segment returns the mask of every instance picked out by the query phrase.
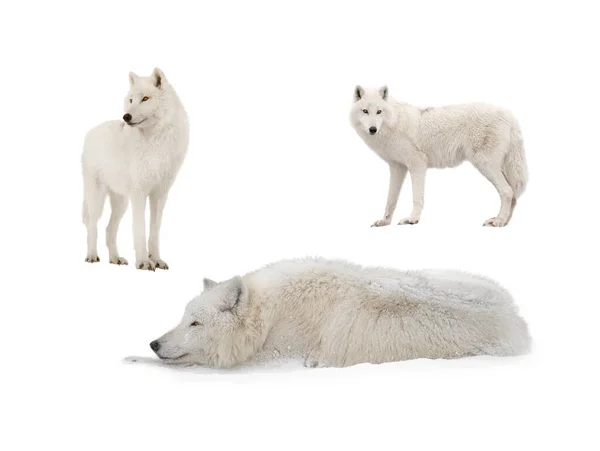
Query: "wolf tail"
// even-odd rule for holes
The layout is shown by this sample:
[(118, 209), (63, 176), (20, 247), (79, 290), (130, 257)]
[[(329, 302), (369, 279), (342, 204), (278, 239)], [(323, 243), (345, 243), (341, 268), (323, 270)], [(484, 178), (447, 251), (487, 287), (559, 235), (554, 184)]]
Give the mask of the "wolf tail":
[(507, 181), (513, 190), (514, 194), (514, 198), (513, 203), (525, 190), (528, 179), (528, 170), (524, 152), (523, 140), (520, 128), (516, 124), (512, 126), (509, 148), (504, 160), (502, 170)]

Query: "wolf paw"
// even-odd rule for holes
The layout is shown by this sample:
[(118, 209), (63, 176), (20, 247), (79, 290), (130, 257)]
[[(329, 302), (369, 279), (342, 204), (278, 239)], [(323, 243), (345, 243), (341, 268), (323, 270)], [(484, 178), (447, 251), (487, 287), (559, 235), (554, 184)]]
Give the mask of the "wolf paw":
[(148, 257), (150, 259), (154, 262), (155, 262), (155, 267), (158, 269), (168, 270), (169, 268), (168, 264), (166, 262), (159, 258), (157, 259), (152, 257), (152, 254), (149, 254)]
[(110, 264), (123, 265), (128, 265), (128, 261), (125, 258), (116, 256), (117, 257), (110, 257), (110, 261), (109, 259)]
[(85, 262), (91, 263), (95, 263), (100, 261), (98, 255), (94, 254), (89, 254), (91, 255), (87, 255), (85, 259)]
[(156, 260), (156, 268), (166, 270), (170, 269), (169, 268), (168, 264), (164, 261), (159, 259), (160, 260)]
[(144, 260), (137, 260), (136, 263), (136, 268), (141, 270), (145, 270), (154, 271), (156, 267), (154, 262), (151, 260), (148, 259)]
[(486, 227), (502, 227), (506, 226), (507, 222), (505, 219), (497, 217), (493, 217), (484, 222), (483, 226)]
[(412, 225), (417, 224), (419, 223), (419, 219), (409, 217), (401, 220), (400, 221), (398, 224), (399, 225), (408, 225), (406, 224)]
[(325, 366), (317, 357), (311, 356), (309, 356), (305, 358), (304, 362), (304, 366), (308, 368), (321, 368)]
[(391, 222), (391, 220), (387, 219), (381, 219), (374, 222), (371, 227), (381, 227), (389, 225)]

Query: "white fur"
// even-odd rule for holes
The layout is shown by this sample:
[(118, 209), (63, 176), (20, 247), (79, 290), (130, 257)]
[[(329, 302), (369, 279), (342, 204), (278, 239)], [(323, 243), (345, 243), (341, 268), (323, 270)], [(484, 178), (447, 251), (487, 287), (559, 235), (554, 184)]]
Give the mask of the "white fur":
[(407, 172), (411, 175), (413, 198), (413, 208), (410, 217), (401, 220), (399, 224), (415, 224), (419, 222), (424, 203), (425, 172), (429, 168), (441, 168), (454, 167), (468, 159), (494, 186), (500, 195), (501, 207), (497, 216), (485, 221), (484, 226), (504, 227), (511, 218), (517, 199), (524, 191), (527, 181), (527, 167), (524, 154), (522, 135), (518, 123), (511, 113), (506, 110), (487, 104), (467, 104), (423, 109), (393, 100), (389, 95), (387, 87), (366, 90), (357, 85), (354, 95), (354, 101), (351, 111), (351, 124), (367, 145), (390, 165), (390, 181), (387, 202), (383, 218), (375, 222), (372, 226), (385, 226), (391, 223), (401, 188)]
[[(119, 224), (130, 199), (132, 203), (134, 244), (137, 268), (151, 270), (157, 268), (168, 269), (167, 264), (160, 257), (159, 238), (163, 212), (169, 191), (184, 160), (188, 148), (189, 130), (187, 115), (176, 93), (160, 69), (155, 68), (151, 76), (143, 77), (129, 73), (130, 90), (125, 99), (125, 113), (131, 115), (131, 126), (124, 121), (108, 121), (90, 130), (86, 136), (82, 158), (84, 186), (83, 221), (88, 231), (88, 250), (86, 261), (91, 262), (99, 261), (97, 250), (97, 223), (102, 213), (106, 195), (110, 198), (112, 212), (106, 232), (106, 242), (109, 252), (109, 262), (116, 264), (128, 264), (125, 258), (119, 256), (116, 241)], [(147, 249), (146, 242), (145, 209), (148, 197), (150, 205), (150, 231)]]
[(531, 345), (526, 322), (520, 317), (509, 293), (493, 281), (482, 277), (456, 271), (429, 270), (402, 272), (394, 269), (363, 267), (343, 261), (308, 258), (276, 262), (257, 271), (219, 283), (205, 279), (203, 292), (188, 304), (180, 324), (151, 344), (158, 356), (168, 362), (196, 363), (213, 367), (228, 367), (247, 362), (263, 362), (277, 358), (304, 358), (306, 366), (327, 366), (342, 367), (365, 362), (378, 363), (419, 358), (454, 358), (478, 355), (510, 356), (527, 353)]

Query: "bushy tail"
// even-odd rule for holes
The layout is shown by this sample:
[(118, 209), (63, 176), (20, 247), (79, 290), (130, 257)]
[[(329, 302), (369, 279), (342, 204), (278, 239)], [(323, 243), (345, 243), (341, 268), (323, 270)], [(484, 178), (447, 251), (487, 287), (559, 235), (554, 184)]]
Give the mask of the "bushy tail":
[(503, 163), (503, 172), (514, 193), (514, 202), (525, 190), (528, 179), (528, 171), (524, 151), (523, 140), (521, 132), (518, 126), (514, 125), (511, 131), (511, 138), (508, 152)]

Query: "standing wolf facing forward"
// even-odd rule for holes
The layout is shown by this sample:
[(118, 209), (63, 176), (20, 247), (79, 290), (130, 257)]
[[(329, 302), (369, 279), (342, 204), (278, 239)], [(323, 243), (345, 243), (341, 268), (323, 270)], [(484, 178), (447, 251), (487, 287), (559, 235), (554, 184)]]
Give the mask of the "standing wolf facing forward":
[(407, 170), (412, 178), (413, 208), (410, 217), (401, 220), (399, 224), (418, 224), (424, 203), (424, 191), (425, 173), (428, 168), (439, 168), (454, 167), (468, 159), (494, 186), (500, 195), (501, 207), (498, 215), (485, 221), (484, 226), (504, 227), (510, 220), (518, 198), (524, 191), (527, 181), (527, 170), (521, 132), (517, 122), (510, 112), (488, 104), (469, 104), (423, 109), (393, 100), (389, 95), (387, 86), (367, 91), (358, 85), (355, 89), (351, 118), (352, 125), (367, 145), (390, 165), (390, 182), (387, 202), (383, 219), (376, 221), (373, 226), (385, 226), (390, 224)]
[[(98, 262), (97, 245), (97, 223), (101, 215), (106, 196), (110, 197), (111, 215), (106, 232), (106, 242), (109, 252), (109, 262), (115, 264), (127, 264), (127, 260), (119, 256), (116, 240), (119, 223), (126, 210), (129, 198), (132, 205), (134, 242), (137, 268), (147, 270), (168, 269), (168, 265), (161, 258), (159, 247), (159, 235), (163, 211), (169, 191), (184, 160), (187, 151), (189, 134), (187, 115), (178, 97), (160, 69), (155, 68), (151, 76), (145, 77), (129, 73), (130, 90), (125, 100), (125, 113), (122, 121), (108, 121), (90, 130), (86, 136), (82, 158), (84, 187), (83, 220), (88, 232), (86, 262)], [(147, 197), (150, 202), (150, 233), (147, 250), (146, 243), (145, 210)]]

